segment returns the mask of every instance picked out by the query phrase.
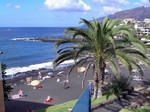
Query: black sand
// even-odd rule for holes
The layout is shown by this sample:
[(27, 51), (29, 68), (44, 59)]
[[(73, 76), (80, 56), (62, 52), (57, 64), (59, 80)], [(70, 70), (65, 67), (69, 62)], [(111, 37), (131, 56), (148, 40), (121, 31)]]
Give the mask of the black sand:
[[(44, 108), (49, 106), (58, 104), (75, 99), (76, 99), (80, 96), (84, 89), (83, 88), (82, 90), (81, 84), (83, 76), (83, 73), (78, 73), (75, 68), (72, 72), (69, 77), (69, 81), (68, 85), (69, 87), (68, 89), (64, 89), (63, 83), (60, 83), (56, 82), (58, 76), (55, 75), (60, 71), (54, 71), (55, 76), (51, 78), (47, 79), (46, 79), (40, 83), (43, 85), (43, 88), (35, 90), (34, 88), (33, 90), (33, 86), (24, 84), (24, 82), (19, 82), (21, 81), (15, 79), (15, 82), (12, 83), (13, 85), (16, 84), (16, 86), (14, 86), (14, 88), (11, 94), (16, 94), (20, 89), (27, 94), (27, 97), (9, 101), (5, 103), (6, 108), (6, 112), (27, 112), (27, 111), (32, 109), (34, 110)], [(150, 69), (145, 69), (144, 84), (148, 84), (149, 86), (149, 83), (145, 83), (150, 80)], [(54, 101), (48, 104), (45, 104), (44, 101), (47, 97), (48, 95), (55, 99), (54, 100)], [(89, 70), (87, 79), (90, 80), (92, 79), (92, 70)], [(29, 74), (31, 75), (35, 75), (34, 79), (37, 79), (37, 76), (35, 76), (39, 73), (36, 71), (33, 72)], [(122, 73), (127, 74), (128, 74), (128, 71), (123, 68), (122, 69)], [(143, 84), (144, 83), (133, 81), (135, 85), (139, 84)], [(60, 77), (61, 82), (65, 79), (64, 77)], [(67, 68), (63, 70), (66, 72), (69, 70)], [(87, 86), (88, 82), (87, 80), (84, 88)], [(48, 73), (46, 72), (42, 74), (45, 75)], [(80, 77), (77, 76), (79, 75)]]
[[(85, 82), (85, 85), (83, 90), (81, 85), (82, 83), (83, 73), (78, 73), (75, 68), (70, 75), (69, 78), (68, 88), (66, 89), (64, 89), (63, 83), (60, 83), (56, 82), (58, 76), (54, 76), (54, 77), (46, 79), (40, 83), (43, 85), (43, 88), (39, 89), (33, 89), (33, 86), (24, 84), (24, 82), (21, 82), (18, 80), (10, 84), (15, 85), (11, 95), (16, 94), (20, 89), (25, 93), (27, 94), (27, 97), (17, 99), (6, 102), (6, 112), (26, 112), (29, 110), (33, 109), (34, 110), (39, 109), (53, 105), (59, 104), (61, 103), (75, 99), (77, 99), (81, 94), (87, 85), (88, 83), (88, 81)], [(55, 99), (50, 103), (46, 104), (45, 105), (44, 101), (47, 97), (48, 95)], [(65, 78), (66, 77), (60, 77), (60, 82), (62, 82)], [(92, 73), (90, 70), (88, 74), (91, 74), (92, 76)], [(66, 72), (69, 70), (67, 69), (63, 70)], [(87, 79), (91, 79), (88, 75)], [(55, 73), (56, 75), (58, 71), (56, 71)], [(34, 79), (37, 79), (37, 77), (34, 77)], [(79, 75), (80, 77), (77, 76)], [(12, 110), (13, 108), (13, 111)]]

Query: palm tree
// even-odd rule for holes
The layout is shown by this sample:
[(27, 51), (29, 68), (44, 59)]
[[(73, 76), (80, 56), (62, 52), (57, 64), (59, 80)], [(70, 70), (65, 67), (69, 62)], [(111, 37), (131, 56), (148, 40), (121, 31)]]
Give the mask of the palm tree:
[[(58, 56), (54, 61), (54, 65), (56, 66), (63, 62), (67, 60), (74, 59), (75, 61), (75, 65), (87, 63), (88, 63), (86, 69), (85, 74), (84, 72), (83, 85), (86, 75), (86, 74), (89, 68), (93, 68), (94, 89), (94, 95), (96, 99), (98, 95), (98, 91), (100, 91), (99, 95), (101, 95), (101, 85), (103, 85), (105, 74), (105, 69), (108, 65), (112, 70), (112, 71), (116, 73), (120, 72), (120, 70), (118, 66), (118, 61), (119, 59), (130, 72), (131, 74), (132, 69), (137, 68), (142, 75), (143, 73), (141, 67), (137, 64), (137, 60), (142, 62), (146, 65), (148, 66), (149, 64), (148, 59), (145, 55), (147, 51), (145, 45), (140, 41), (134, 37), (133, 31), (134, 31), (131, 27), (124, 24), (121, 20), (116, 20), (118, 19), (111, 20), (107, 17), (100, 23), (94, 19), (94, 21), (90, 22), (84, 19), (81, 19), (83, 23), (88, 27), (83, 29), (82, 28), (78, 28), (70, 27), (72, 28), (67, 28), (66, 31), (69, 35), (72, 35), (72, 38), (56, 43), (56, 47), (66, 44), (66, 46), (59, 49), (58, 52)], [(122, 37), (118, 39), (114, 38), (116, 35)], [(73, 68), (71, 68), (69, 72), (70, 73)]]

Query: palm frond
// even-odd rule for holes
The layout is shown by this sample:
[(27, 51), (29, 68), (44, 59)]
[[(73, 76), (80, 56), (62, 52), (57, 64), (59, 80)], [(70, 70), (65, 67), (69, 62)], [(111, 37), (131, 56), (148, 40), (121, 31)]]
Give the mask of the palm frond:
[(142, 68), (138, 65), (136, 61), (132, 60), (131, 59), (132, 64), (138, 68), (139, 73), (143, 76), (144, 74)]
[(131, 42), (134, 46), (140, 50), (142, 50), (140, 51), (146, 54), (147, 53), (147, 49), (145, 45), (143, 45), (145, 44), (139, 41), (135, 41), (137, 42), (134, 41), (132, 42)]
[(143, 53), (140, 51), (136, 49), (132, 49), (128, 48), (130, 49), (122, 49), (122, 50), (124, 53), (132, 55), (132, 54), (138, 56), (138, 55), (144, 58), (147, 58), (147, 56)]
[(117, 67), (117, 63), (116, 60), (108, 59), (106, 60), (108, 61), (113, 72), (114, 73), (120, 73), (120, 70), (118, 66)]
[(121, 61), (124, 66), (125, 64), (125, 66), (131, 73), (132, 67), (132, 66), (129, 58), (122, 52), (116, 52), (116, 57)]
[(73, 52), (66, 52), (60, 55), (53, 61), (55, 66), (56, 66), (63, 62), (67, 60), (73, 59), (75, 56), (75, 51), (71, 51)]
[(78, 42), (72, 39), (65, 39), (61, 41), (60, 41), (55, 44), (56, 49), (57, 48), (61, 45), (67, 44), (68, 43), (72, 43), (73, 44), (78, 43)]
[[(87, 45), (82, 46), (76, 53), (75, 58), (76, 59), (79, 55), (80, 54), (84, 52), (86, 52), (90, 53), (92, 49), (91, 46)], [(89, 54), (85, 54), (85, 56), (87, 55)]]
[(110, 30), (114, 27), (119, 25), (121, 22), (121, 20), (115, 19), (114, 19), (108, 23), (107, 28), (109, 30)]
[(82, 81), (82, 89), (84, 87), (85, 79), (88, 71), (91, 65), (91, 63), (87, 65), (86, 68), (86, 72), (85, 70), (84, 75)]
[(81, 22), (79, 23), (84, 23), (88, 28), (93, 30), (94, 28), (91, 22), (87, 21), (86, 19), (82, 19), (81, 17)]
[(105, 17), (102, 22), (102, 27), (101, 27), (103, 31), (104, 32), (105, 32), (105, 28), (109, 20), (109, 18), (107, 17)]
[(70, 34), (74, 34), (76, 31), (81, 30), (80, 28), (70, 27), (65, 29), (65, 33)]
[(82, 47), (80, 46), (66, 46), (68, 47), (64, 47), (58, 50), (57, 52), (58, 54), (65, 50), (70, 50), (75, 49), (73, 50), (80, 49)]

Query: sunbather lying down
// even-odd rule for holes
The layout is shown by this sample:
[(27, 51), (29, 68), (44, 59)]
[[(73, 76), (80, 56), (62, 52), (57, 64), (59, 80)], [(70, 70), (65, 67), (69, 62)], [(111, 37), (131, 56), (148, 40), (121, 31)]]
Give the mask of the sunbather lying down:
[(39, 85), (41, 84), (38, 85), (33, 87), (33, 89), (39, 89), (43, 88), (43, 85)]
[(16, 99), (20, 98), (25, 97), (28, 95), (26, 94), (21, 90), (19, 90), (18, 93), (11, 96), (12, 99)]
[(53, 101), (54, 99), (49, 96), (45, 99), (44, 103), (49, 103)]

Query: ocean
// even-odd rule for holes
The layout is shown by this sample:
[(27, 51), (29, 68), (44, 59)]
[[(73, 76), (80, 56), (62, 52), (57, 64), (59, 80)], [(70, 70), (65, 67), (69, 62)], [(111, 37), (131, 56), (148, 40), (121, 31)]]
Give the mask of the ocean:
[(61, 37), (65, 36), (64, 31), (65, 28), (61, 27), (24, 27), (10, 28), (6, 27), (4, 28), (0, 28), (0, 51), (4, 53), (2, 54), (0, 54), (0, 61), (5, 64), (6, 64), (7, 68), (6, 73), (7, 71), (6, 75), (11, 75), (15, 74), (19, 72), (23, 72), (40, 69), (41, 68), (52, 68), (52, 62), (55, 58), (57, 55), (56, 51), (57, 51), (55, 47), (55, 43), (51, 42), (45, 42), (25, 41), (19, 41), (14, 39), (19, 38), (35, 38), (52, 37), (56, 37), (63, 38)]

